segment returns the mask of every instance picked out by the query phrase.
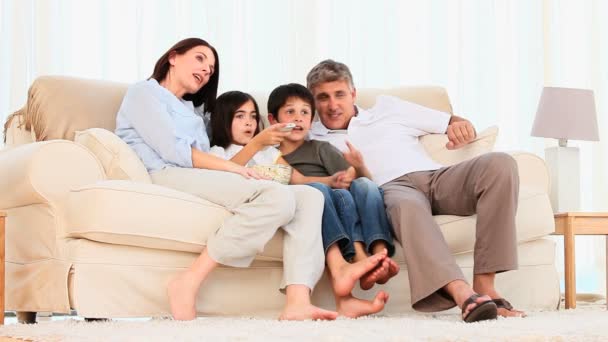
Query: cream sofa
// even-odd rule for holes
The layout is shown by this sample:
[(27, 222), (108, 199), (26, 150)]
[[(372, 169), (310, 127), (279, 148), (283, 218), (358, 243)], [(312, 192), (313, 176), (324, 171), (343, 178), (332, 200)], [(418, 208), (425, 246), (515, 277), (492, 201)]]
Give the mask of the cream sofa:
[[(49, 312), (66, 313), (74, 309), (83, 317), (102, 318), (170, 315), (165, 289), (170, 277), (187, 267), (204, 247), (206, 239), (230, 213), (221, 207), (190, 195), (151, 184), (146, 179), (130, 180), (128, 175), (117, 176), (89, 149), (73, 141), (75, 132), (95, 127), (114, 131), (116, 113), (127, 85), (107, 82), (63, 77), (40, 77), (31, 86), (26, 106), (10, 117), (6, 125), (6, 147), (0, 151), (0, 210), (8, 211), (6, 251), (6, 309), (22, 312)], [(536, 156), (526, 153), (513, 153), (519, 168), (521, 186), (517, 219), (517, 233), (520, 269), (497, 275), (498, 288), (515, 306), (525, 309), (556, 309), (559, 301), (559, 282), (554, 259), (554, 243), (545, 237), (554, 230), (552, 211), (548, 197), (549, 181), (544, 162)], [(277, 233), (248, 269), (221, 267), (203, 284), (196, 307), (201, 315), (277, 315), (285, 298), (277, 289), (281, 279), (281, 233)], [(468, 277), (472, 276), (472, 254), (476, 217), (435, 216), (456, 259)], [(377, 93), (389, 93), (429, 107), (452, 112), (447, 93), (439, 87), (403, 87), (390, 89), (360, 89), (358, 101), (362, 106), (371, 106)], [(390, 300), (383, 313), (392, 314), (410, 311), (409, 285), (401, 247), (398, 246), (395, 258), (403, 270), (387, 284), (366, 292), (355, 290), (357, 295), (368, 298), (380, 288), (390, 292)], [(495, 131), (489, 129), (478, 143), (455, 152), (443, 148), (446, 138), (441, 135), (427, 136), (423, 142), (433, 158), (448, 164), (491, 150)], [(334, 304), (328, 280), (324, 276), (313, 294), (314, 303), (332, 309)], [(261, 109), (265, 108), (265, 98), (259, 96)]]

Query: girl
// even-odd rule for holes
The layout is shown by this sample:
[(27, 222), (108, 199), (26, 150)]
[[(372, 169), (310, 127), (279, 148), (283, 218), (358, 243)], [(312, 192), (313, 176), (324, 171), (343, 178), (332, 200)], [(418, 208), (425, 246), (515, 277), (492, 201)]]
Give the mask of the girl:
[[(205, 249), (188, 269), (171, 280), (167, 289), (172, 316), (179, 320), (190, 320), (196, 317), (195, 299), (202, 283), (219, 264), (235, 267), (247, 267), (281, 226), (286, 227), (285, 245), (299, 246), (292, 258), (299, 257), (299, 265), (297, 269), (287, 262), (290, 251), (286, 251), (284, 279), (287, 302), (279, 319), (336, 319), (337, 313), (320, 309), (310, 304), (310, 293), (323, 271), (323, 253), (320, 232), (322, 205), (318, 204), (321, 195), (313, 189), (303, 189), (295, 193), (274, 182), (253, 180), (249, 178), (260, 178), (256, 172), (241, 165), (217, 157), (209, 153), (209, 142), (201, 112), (214, 111), (220, 70), (218, 52), (205, 40), (190, 37), (175, 44), (157, 61), (152, 76), (129, 87), (117, 115), (116, 134), (132, 147), (144, 163), (154, 183), (190, 193), (225, 207), (235, 214), (225, 220), (221, 228), (208, 239)], [(296, 197), (298, 205), (305, 201), (309, 207), (307, 221), (310, 226), (305, 232), (290, 229), (296, 208)]]

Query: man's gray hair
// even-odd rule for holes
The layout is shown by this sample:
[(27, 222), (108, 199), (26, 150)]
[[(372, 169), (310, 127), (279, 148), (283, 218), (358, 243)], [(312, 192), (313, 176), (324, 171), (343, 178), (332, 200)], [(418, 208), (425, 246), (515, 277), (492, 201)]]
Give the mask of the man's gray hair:
[(307, 88), (311, 91), (318, 85), (322, 83), (338, 81), (346, 81), (351, 90), (355, 89), (352, 75), (349, 69), (345, 64), (329, 59), (321, 62), (314, 67), (307, 75)]

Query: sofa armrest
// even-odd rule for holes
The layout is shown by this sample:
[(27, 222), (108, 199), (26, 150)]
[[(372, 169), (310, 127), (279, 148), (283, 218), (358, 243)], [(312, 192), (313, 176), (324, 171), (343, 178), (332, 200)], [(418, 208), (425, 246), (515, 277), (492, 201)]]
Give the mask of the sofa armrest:
[(543, 192), (548, 194), (550, 190), (550, 180), (549, 173), (544, 160), (536, 155), (528, 152), (516, 151), (508, 152), (517, 162), (519, 172), (520, 186), (523, 186)]
[(8, 209), (41, 203), (50, 203), (64, 200), (70, 189), (105, 179), (103, 168), (91, 152), (75, 143), (67, 140), (52, 140), (21, 145), (6, 149), (0, 150), (0, 198), (0, 209)]

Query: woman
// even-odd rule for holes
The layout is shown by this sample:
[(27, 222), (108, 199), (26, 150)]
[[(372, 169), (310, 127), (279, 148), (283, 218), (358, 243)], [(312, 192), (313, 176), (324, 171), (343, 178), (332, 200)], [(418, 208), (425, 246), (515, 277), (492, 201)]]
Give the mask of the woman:
[[(214, 110), (219, 76), (219, 61), (217, 51), (205, 41), (197, 38), (189, 38), (176, 43), (157, 62), (150, 79), (132, 85), (128, 90), (118, 111), (116, 134), (132, 147), (145, 164), (154, 183), (193, 194), (225, 207), (233, 213), (215, 235), (209, 237), (205, 249), (188, 269), (171, 280), (167, 289), (172, 315), (177, 320), (190, 320), (196, 317), (195, 299), (202, 282), (220, 264), (235, 267), (247, 267), (281, 225), (286, 233), (284, 240), (284, 277), (283, 284), (287, 297), (280, 319), (336, 319), (337, 313), (320, 309), (310, 304), (310, 292), (323, 272), (323, 252), (320, 231), (322, 209), (321, 194), (304, 188), (294, 191), (274, 182), (263, 180), (252, 170), (209, 154), (209, 140), (201, 113)], [(296, 221), (293, 216), (299, 211), (303, 212)]]

